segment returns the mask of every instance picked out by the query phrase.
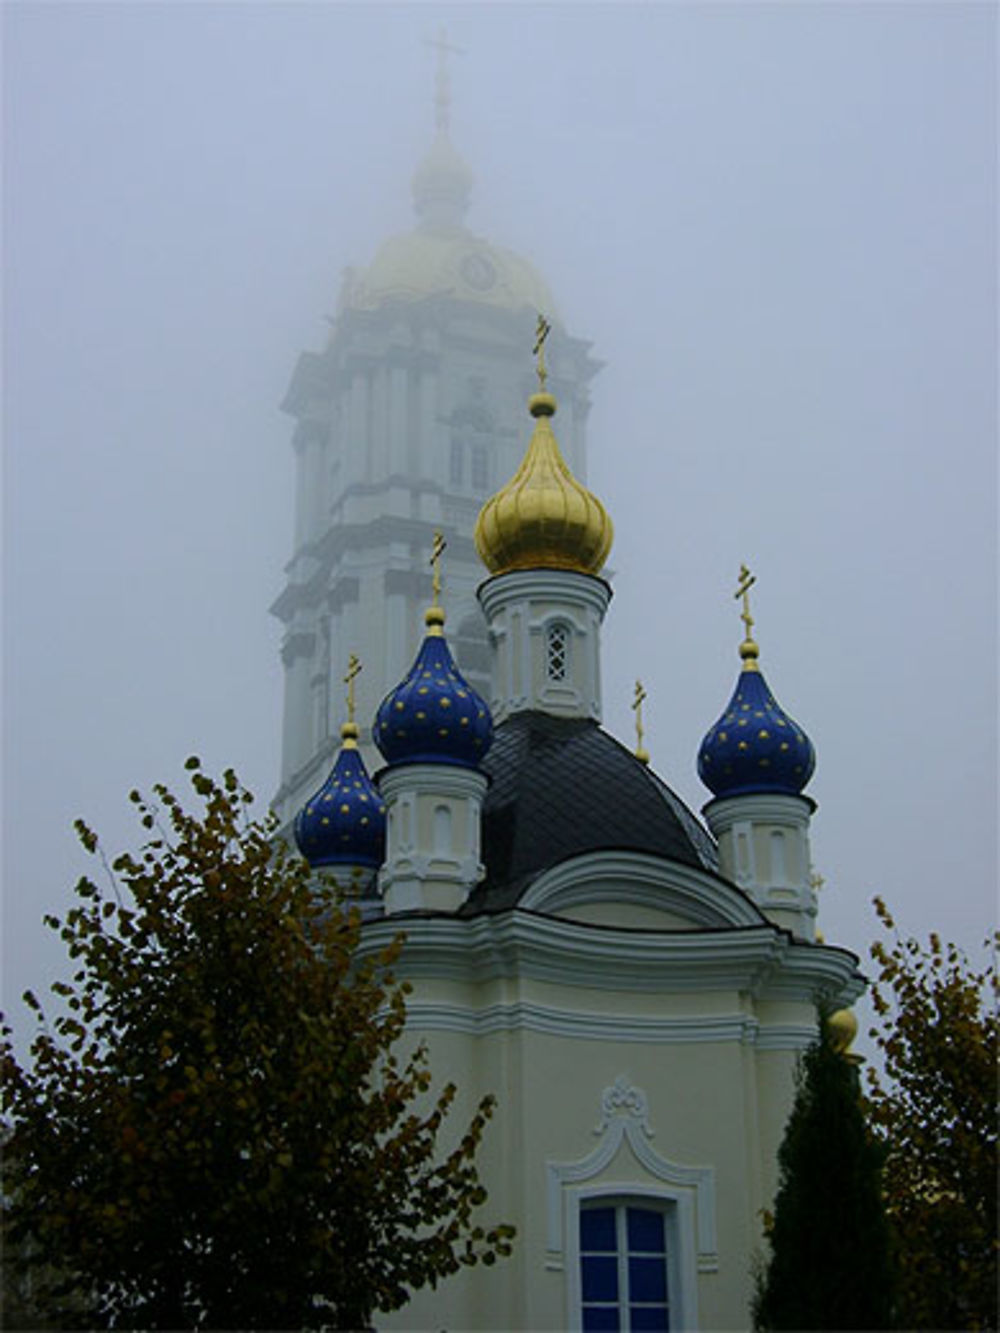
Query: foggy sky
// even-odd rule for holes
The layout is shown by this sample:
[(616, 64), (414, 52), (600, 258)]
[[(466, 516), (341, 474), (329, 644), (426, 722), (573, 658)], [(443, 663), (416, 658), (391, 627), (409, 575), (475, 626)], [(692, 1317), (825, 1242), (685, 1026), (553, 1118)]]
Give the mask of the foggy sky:
[(278, 624), (266, 614), (291, 551), (293, 465), (289, 422), (277, 409), (299, 351), (322, 348), (343, 266), (369, 262), (379, 241), (412, 225), (408, 180), (433, 134), (433, 56), (423, 42), (443, 23), (462, 54), (452, 61), (453, 138), (478, 178), (469, 224), (539, 264), (567, 326), (607, 364), (593, 384), (589, 481), (615, 520), (614, 600), (603, 631), (605, 726), (632, 744), (631, 684), (643, 677), (652, 765), (695, 810), (708, 798), (695, 773), (696, 748), (735, 685), (742, 628), (732, 594), (741, 560), (759, 576), (752, 602), (763, 670), (779, 702), (808, 730), (818, 750), (813, 837), (825, 938), (865, 954), (876, 929), (869, 899), (882, 892), (907, 931), (938, 930), (974, 951), (996, 916), (996, 14), (992, 4), (347, 6), (11, 4), (4, 6), (4, 708), (3, 771), (4, 1007), (64, 966), (40, 915), (65, 909), (76, 876), (92, 869), (70, 830), (82, 814), (114, 853), (137, 839), (125, 793), (161, 779), (179, 786), (187, 754), (236, 769), (265, 800), (278, 784), (281, 700)]

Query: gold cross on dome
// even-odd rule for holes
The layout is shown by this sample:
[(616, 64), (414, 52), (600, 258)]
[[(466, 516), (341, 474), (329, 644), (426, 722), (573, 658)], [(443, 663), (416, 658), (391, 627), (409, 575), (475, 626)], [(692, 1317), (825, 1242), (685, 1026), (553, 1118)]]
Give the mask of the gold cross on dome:
[(744, 623), (745, 629), (745, 636), (748, 641), (751, 637), (751, 631), (754, 621), (749, 609), (749, 590), (756, 581), (756, 576), (752, 575), (748, 568), (745, 564), (741, 564), (739, 576), (739, 586), (734, 594), (734, 598), (743, 598), (743, 610), (740, 616)]
[(440, 530), (435, 530), (433, 537), (432, 553), (430, 559), (433, 571), (432, 582), (433, 604), (436, 608), (439, 604), (442, 585), (440, 566), (441, 556), (448, 545)]
[(635, 713), (635, 723), (637, 737), (635, 755), (644, 763), (648, 763), (649, 755), (643, 745), (644, 730), (642, 722), (642, 703), (647, 698), (647, 693), (640, 680), (636, 679), (634, 697), (631, 706)]
[(435, 120), (437, 129), (447, 132), (450, 126), (450, 84), (447, 58), (449, 54), (464, 54), (463, 49), (448, 43), (446, 30), (442, 25), (435, 39), (425, 39), (425, 44), (436, 51), (438, 59), (436, 78), (435, 105)]
[(545, 342), (551, 330), (550, 322), (539, 312), (537, 321), (535, 342), (533, 348), (533, 353), (538, 357), (537, 368), (540, 390), (544, 392), (548, 373), (545, 362), (544, 349)]
[(347, 687), (347, 714), (348, 722), (355, 723), (355, 680), (362, 669), (362, 665), (357, 655), (352, 652), (349, 657), (348, 667), (343, 679)]

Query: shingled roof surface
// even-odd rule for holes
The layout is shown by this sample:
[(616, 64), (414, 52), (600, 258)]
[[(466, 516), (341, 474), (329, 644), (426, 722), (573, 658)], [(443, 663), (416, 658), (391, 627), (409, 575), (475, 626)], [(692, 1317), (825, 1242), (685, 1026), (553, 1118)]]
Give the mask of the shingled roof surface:
[(514, 905), (540, 872), (588, 851), (626, 850), (648, 853), (702, 869), (717, 870), (714, 845), (694, 816), (658, 777), (594, 722), (528, 711), (514, 715), (497, 727), (491, 749), (481, 765), (492, 780), (483, 804), (482, 851), (487, 877), (473, 892), (462, 914), (501, 910)]

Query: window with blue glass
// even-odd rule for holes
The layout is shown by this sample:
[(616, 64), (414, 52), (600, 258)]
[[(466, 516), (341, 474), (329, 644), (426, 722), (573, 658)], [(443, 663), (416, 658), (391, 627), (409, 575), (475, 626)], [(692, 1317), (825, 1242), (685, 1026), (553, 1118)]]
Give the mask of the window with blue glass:
[(612, 1204), (603, 1202), (583, 1205), (580, 1212), (580, 1263), (582, 1328), (587, 1333), (602, 1331), (620, 1333), (670, 1330), (666, 1222), (664, 1210), (631, 1203)]

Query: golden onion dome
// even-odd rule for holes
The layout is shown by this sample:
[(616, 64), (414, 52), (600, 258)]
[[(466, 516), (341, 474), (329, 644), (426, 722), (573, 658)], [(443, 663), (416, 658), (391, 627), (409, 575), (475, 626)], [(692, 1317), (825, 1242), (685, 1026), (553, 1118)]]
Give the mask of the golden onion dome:
[(613, 524), (600, 500), (575, 479), (562, 456), (550, 423), (556, 409), (556, 399), (544, 390), (533, 395), (528, 404), (536, 425), (523, 461), (510, 482), (485, 503), (477, 520), (474, 537), (479, 555), (492, 574), (532, 568), (564, 569), (596, 576), (606, 561), (613, 539)]
[(553, 310), (553, 301), (547, 285), (531, 264), (513, 252), (490, 243), (465, 228), (431, 229), (420, 227), (408, 234), (394, 236), (382, 244), (369, 268), (353, 277), (343, 304), (354, 309), (374, 310), (393, 300), (415, 302), (431, 296), (444, 296), (513, 311), (542, 308)]

